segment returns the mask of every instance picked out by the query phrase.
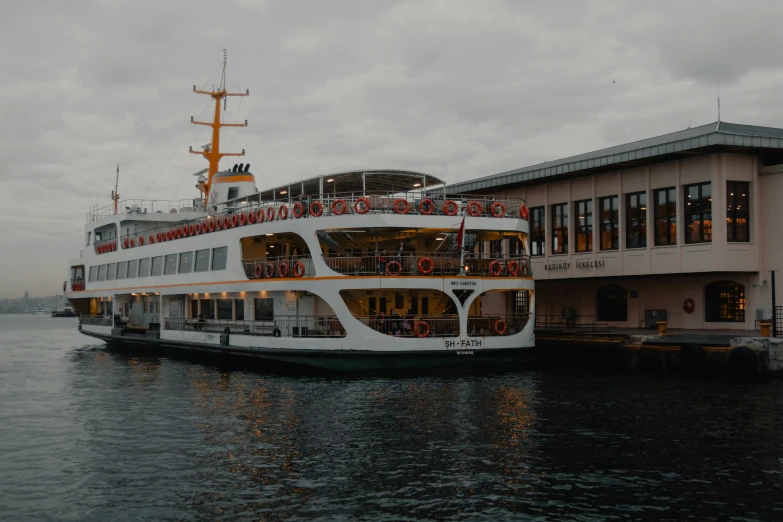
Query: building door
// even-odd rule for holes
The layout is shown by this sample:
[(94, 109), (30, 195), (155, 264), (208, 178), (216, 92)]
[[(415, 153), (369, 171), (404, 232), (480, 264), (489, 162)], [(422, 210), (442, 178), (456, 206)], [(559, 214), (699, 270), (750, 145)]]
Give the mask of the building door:
[(628, 320), (627, 293), (626, 289), (619, 285), (607, 285), (598, 289), (597, 296), (597, 304), (596, 308), (597, 312), (597, 321), (608, 321), (624, 322)]
[(131, 315), (129, 319), (129, 324), (132, 326), (144, 326), (144, 309), (143, 305), (142, 296), (132, 296), (131, 309)]
[(745, 298), (744, 285), (733, 281), (718, 281), (705, 286), (705, 322), (745, 322)]

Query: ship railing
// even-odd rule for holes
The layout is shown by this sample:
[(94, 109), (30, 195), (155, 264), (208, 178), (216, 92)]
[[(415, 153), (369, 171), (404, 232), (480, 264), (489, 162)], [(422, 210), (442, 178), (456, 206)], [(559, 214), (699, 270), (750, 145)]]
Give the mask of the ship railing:
[(459, 317), (455, 315), (432, 315), (412, 314), (403, 316), (399, 315), (380, 315), (355, 316), (355, 318), (367, 326), (381, 333), (396, 337), (459, 337)]
[[(204, 211), (202, 199), (196, 199), (166, 200), (132, 199), (119, 201), (117, 205), (117, 210), (116, 214), (126, 214), (175, 213), (189, 211)], [(90, 210), (87, 214), (87, 221), (91, 222), (115, 215), (114, 203), (103, 207)]]
[[(263, 258), (243, 259), (242, 264), (247, 277), (250, 279), (269, 279), (285, 277), (290, 278), (297, 277), (310, 278), (315, 276), (315, 269), (313, 266), (312, 258), (308, 255), (293, 255), (291, 256), (267, 257)], [(298, 270), (302, 270), (300, 277), (299, 274)]]
[(509, 314), (490, 314), (482, 316), (472, 316), (468, 317), (467, 327), (469, 336), (495, 336), (512, 335), (521, 332), (529, 321), (530, 317), (530, 313), (511, 313)]
[(81, 315), (79, 317), (79, 323), (83, 325), (112, 326), (112, 317), (82, 315)]
[(566, 311), (559, 315), (537, 315), (535, 319), (535, 329), (538, 333), (547, 331), (554, 332), (587, 332), (608, 331), (608, 324), (605, 322), (597, 322), (594, 315), (580, 315)]
[(531, 271), (530, 257), (525, 255), (465, 254), (462, 266), (458, 252), (389, 253), (372, 252), (326, 255), (322, 256), (327, 267), (339, 273), (347, 275), (364, 276), (380, 275), (386, 277), (401, 276), (454, 276), (463, 274), (476, 276), (515, 277), (530, 277)]
[(338, 317), (329, 315), (319, 316), (277, 316), (269, 320), (240, 320), (196, 318), (165, 318), (165, 330), (192, 331), (214, 333), (223, 333), (247, 335), (282, 337), (345, 337), (345, 331)]

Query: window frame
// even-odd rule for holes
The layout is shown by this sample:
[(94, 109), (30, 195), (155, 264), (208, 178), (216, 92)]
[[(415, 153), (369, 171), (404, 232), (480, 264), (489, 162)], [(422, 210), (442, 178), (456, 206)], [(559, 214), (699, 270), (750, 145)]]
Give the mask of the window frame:
[[(712, 242), (712, 203), (711, 182), (705, 182), (683, 185), (684, 207), (684, 244), (699, 244)], [(691, 198), (690, 191), (695, 188), (697, 193), (695, 201)], [(697, 222), (700, 224), (696, 233), (697, 237), (694, 240), (694, 227)], [(708, 194), (704, 194), (706, 186)], [(698, 220), (694, 221), (694, 216)], [(709, 222), (709, 226), (705, 225)]]
[(177, 272), (181, 274), (186, 273), (192, 273), (194, 265), (193, 260), (194, 251), (187, 251), (179, 253)]
[[(227, 246), (223, 246), (221, 247), (216, 247), (212, 249), (211, 262), (210, 266), (211, 270), (225, 270), (227, 266), (227, 254), (228, 256)], [(219, 252), (223, 252), (224, 254), (222, 261), (223, 266), (218, 268), (215, 267), (215, 261), (221, 259), (215, 254)]]
[(530, 256), (542, 256), (546, 255), (546, 214), (544, 206), (530, 208), (530, 220), (529, 224), (530, 228), (531, 252)]
[[(647, 248), (647, 205), (646, 201), (647, 191), (639, 191), (625, 194), (625, 218), (626, 228), (625, 233), (626, 249), (630, 249)], [(638, 237), (639, 241), (639, 246), (631, 246), (632, 240)], [(635, 224), (638, 224), (639, 234), (635, 236), (632, 232), (635, 228)], [(636, 208), (632, 209), (631, 204), (633, 200), (636, 204)], [(639, 201), (643, 198), (644, 201)]]
[[(726, 185), (727, 225), (727, 242), (736, 243), (746, 243), (751, 242), (751, 227), (751, 207), (750, 182), (744, 181), (737, 181), (727, 180)], [(740, 229), (737, 225), (738, 218), (744, 218), (745, 239), (738, 239), (737, 234)], [(747, 210), (738, 212), (739, 207), (740, 197), (736, 195), (744, 190), (746, 195), (740, 196), (746, 198), (747, 206)]]
[[(194, 272), (205, 272), (209, 271), (211, 266), (210, 262), (211, 258), (210, 255), (211, 249), (207, 248), (194, 251)], [(206, 256), (203, 267), (199, 261), (200, 257), (205, 251)]]
[[(158, 277), (163, 275), (164, 260), (164, 256), (155, 256), (150, 259), (150, 277)], [(157, 268), (156, 265), (156, 260), (157, 262)]]
[[(619, 250), (620, 243), (619, 240), (619, 195), (599, 197), (599, 211), (600, 227), (599, 250), (604, 251)], [(606, 224), (604, 221), (604, 206), (606, 202), (610, 202), (609, 214), (610, 212), (609, 229), (610, 247), (604, 247), (604, 228)]]
[[(257, 321), (274, 321), (274, 298), (254, 298), (253, 308), (254, 320)], [(259, 306), (260, 302), (268, 303), (271, 304), (268, 315), (259, 314)], [(263, 307), (261, 310), (263, 311)]]
[[(589, 252), (593, 251), (593, 199), (586, 199), (574, 201), (575, 243), (574, 253), (580, 253)], [(584, 238), (585, 247), (580, 250), (580, 240)], [(583, 220), (584, 224), (579, 223)]]
[[(568, 244), (568, 212), (569, 206), (567, 202), (551, 205), (551, 232), (552, 236), (551, 249), (551, 255), (561, 255), (569, 253)], [(561, 240), (559, 243), (559, 251), (555, 250), (556, 241), (558, 232), (561, 232)], [(555, 226), (556, 217), (559, 218), (560, 224), (559, 228)]]
[[(653, 190), (654, 216), (654, 246), (674, 246), (678, 244), (677, 237), (677, 192), (676, 187), (666, 187)], [(665, 216), (659, 216), (660, 206), (658, 202), (658, 195), (664, 193), (666, 196), (665, 206), (667, 211)], [(666, 241), (665, 243), (659, 234), (660, 227), (658, 222), (666, 222), (666, 232), (665, 237)], [(674, 231), (672, 234), (672, 223), (674, 226)], [(673, 194), (673, 200), (669, 198)]]

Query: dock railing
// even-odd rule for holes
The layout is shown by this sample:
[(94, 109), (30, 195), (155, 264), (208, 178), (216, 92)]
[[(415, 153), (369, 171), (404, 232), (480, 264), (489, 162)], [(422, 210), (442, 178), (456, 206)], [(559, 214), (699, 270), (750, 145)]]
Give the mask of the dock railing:
[(583, 332), (587, 333), (592, 332), (608, 331), (608, 324), (604, 322), (597, 322), (594, 315), (537, 315), (535, 321), (535, 332)]
[(521, 313), (513, 314), (495, 314), (484, 316), (478, 316), (468, 317), (468, 335), (472, 337), (477, 336), (495, 336), (512, 335), (521, 332), (524, 328), (529, 320), (531, 314)]
[(248, 335), (282, 337), (345, 337), (345, 331), (337, 316), (277, 316), (271, 320), (241, 320), (197, 318), (164, 318), (164, 330), (195, 331), (214, 333), (226, 333)]
[(113, 322), (112, 317), (97, 316), (83, 315), (79, 315), (79, 324), (86, 325), (112, 326)]

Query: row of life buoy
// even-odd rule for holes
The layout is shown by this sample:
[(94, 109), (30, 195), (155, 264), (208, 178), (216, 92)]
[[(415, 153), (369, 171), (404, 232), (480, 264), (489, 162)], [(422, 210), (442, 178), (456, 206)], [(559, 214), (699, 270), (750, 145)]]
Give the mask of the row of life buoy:
[[(424, 321), (416, 321), (413, 326), (413, 333), (416, 337), (423, 338), (428, 337), (431, 332), (430, 324)], [(497, 319), (493, 326), (494, 331), (498, 336), (506, 335), (508, 326), (506, 321), (502, 319)]]
[(99, 254), (115, 251), (117, 247), (117, 241), (112, 241), (107, 243), (96, 246), (96, 252)]
[[(280, 263), (276, 271), (274, 262), (270, 262), (265, 265), (262, 263), (256, 264), (255, 269), (255, 279), (268, 278), (273, 278), (276, 272), (278, 277), (283, 278), (287, 277), (290, 269), (288, 263), (284, 262)], [(293, 276), (297, 278), (303, 277), (305, 273), (305, 266), (303, 262), (298, 261), (293, 264)]]
[[(500, 260), (492, 260), (489, 265), (488, 269), (491, 276), (496, 277), (501, 276), (503, 272), (503, 266)], [(509, 276), (515, 277), (519, 274), (520, 270), (520, 265), (518, 261), (512, 259), (507, 262), (506, 267)]]
[(86, 284), (82, 281), (76, 281), (78, 282), (73, 282), (71, 286), (73, 292), (74, 291), (79, 291), (84, 290)]

